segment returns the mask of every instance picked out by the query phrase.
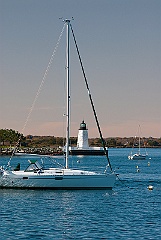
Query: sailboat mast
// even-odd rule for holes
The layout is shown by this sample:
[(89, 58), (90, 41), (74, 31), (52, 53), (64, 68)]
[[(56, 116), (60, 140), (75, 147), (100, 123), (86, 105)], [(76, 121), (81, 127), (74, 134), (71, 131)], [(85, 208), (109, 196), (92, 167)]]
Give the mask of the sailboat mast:
[(139, 156), (140, 154), (140, 124), (139, 126)]
[(69, 150), (69, 144), (70, 128), (70, 77), (69, 60), (69, 43), (70, 27), (70, 20), (65, 20), (66, 24), (67, 33), (67, 37), (66, 54), (66, 69), (67, 73), (66, 71), (67, 83), (67, 111), (66, 118), (67, 116), (66, 123), (66, 164), (65, 162), (66, 168), (68, 168), (68, 164)]

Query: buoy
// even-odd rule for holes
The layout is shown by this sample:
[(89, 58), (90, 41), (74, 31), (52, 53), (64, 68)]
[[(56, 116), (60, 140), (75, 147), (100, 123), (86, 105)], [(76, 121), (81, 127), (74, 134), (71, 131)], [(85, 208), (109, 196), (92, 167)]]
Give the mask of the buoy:
[(150, 166), (150, 162), (148, 162), (148, 166)]
[(153, 186), (151, 185), (149, 185), (148, 188), (148, 190), (153, 190)]
[(137, 170), (135, 171), (140, 172), (139, 166), (137, 164), (136, 168)]

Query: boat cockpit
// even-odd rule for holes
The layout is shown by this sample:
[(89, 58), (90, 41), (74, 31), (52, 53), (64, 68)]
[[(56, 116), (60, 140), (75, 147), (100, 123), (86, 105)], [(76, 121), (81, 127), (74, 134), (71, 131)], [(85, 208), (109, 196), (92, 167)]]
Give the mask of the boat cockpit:
[(37, 160), (28, 160), (30, 164), (26, 169), (25, 172), (29, 172), (34, 171), (42, 170), (42, 167)]

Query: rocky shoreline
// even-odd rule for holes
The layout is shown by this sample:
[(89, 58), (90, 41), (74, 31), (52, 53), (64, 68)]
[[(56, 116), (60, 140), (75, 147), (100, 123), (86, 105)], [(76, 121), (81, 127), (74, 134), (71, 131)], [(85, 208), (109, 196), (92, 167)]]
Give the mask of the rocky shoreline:
[(0, 155), (6, 156), (7, 155), (12, 155), (13, 153), (13, 151), (16, 155), (17, 153), (20, 154), (30, 154), (47, 155), (55, 156), (58, 155), (62, 155), (64, 154), (62, 150), (62, 149), (58, 148), (60, 149), (54, 148), (25, 148), (21, 149), (21, 148), (16, 149), (16, 151), (13, 150), (15, 149), (13, 148), (1, 148), (0, 151)]

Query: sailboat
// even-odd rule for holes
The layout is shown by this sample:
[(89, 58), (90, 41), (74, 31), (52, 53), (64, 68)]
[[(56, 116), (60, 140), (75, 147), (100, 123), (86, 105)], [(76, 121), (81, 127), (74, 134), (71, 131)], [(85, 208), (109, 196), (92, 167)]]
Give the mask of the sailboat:
[[(33, 189), (63, 189), (61, 190), (68, 189), (112, 189), (114, 185), (116, 179), (116, 175), (112, 168), (108, 157), (107, 152), (98, 121), (93, 102), (90, 92), (85, 74), (80, 55), (78, 47), (70, 20), (66, 19), (64, 24), (66, 25), (67, 33), (67, 48), (66, 52), (67, 58), (67, 64), (66, 68), (67, 74), (67, 103), (66, 126), (66, 147), (65, 162), (65, 166), (56, 168), (45, 168), (35, 159), (29, 160), (29, 165), (25, 170), (21, 170), (19, 165), (13, 170), (10, 165), (9, 163), (7, 168), (1, 168), (0, 173), (0, 188), (10, 188)], [(108, 165), (110, 168), (108, 173), (107, 169), (102, 173), (96, 173), (98, 172), (76, 169), (72, 169), (68, 167), (69, 149), (69, 136), (70, 118), (69, 120), (70, 112), (70, 95), (69, 86), (70, 82), (69, 73), (70, 69), (69, 62), (69, 38), (70, 32), (72, 32), (77, 51), (83, 72), (83, 75), (85, 79), (86, 85), (94, 114), (102, 142), (103, 143), (104, 151), (108, 161)]]
[[(143, 154), (141, 152), (141, 143), (140, 130), (140, 126), (139, 124), (139, 129), (138, 144), (138, 152), (134, 154), (133, 155), (133, 151), (131, 151), (131, 153), (128, 157), (128, 159), (133, 160), (145, 160), (147, 156), (147, 153)], [(133, 146), (134, 148), (134, 145)]]

